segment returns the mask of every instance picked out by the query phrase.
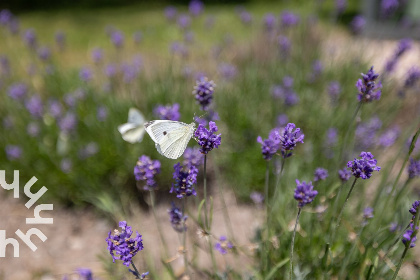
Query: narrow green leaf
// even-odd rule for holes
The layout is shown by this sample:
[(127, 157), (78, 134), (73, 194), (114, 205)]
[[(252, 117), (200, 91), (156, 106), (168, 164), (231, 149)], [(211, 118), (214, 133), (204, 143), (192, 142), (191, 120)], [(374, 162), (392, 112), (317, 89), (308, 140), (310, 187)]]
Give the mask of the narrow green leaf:
[(283, 266), (287, 263), (289, 262), (289, 258), (287, 258), (283, 260), (276, 264), (271, 270), (265, 279), (265, 280), (269, 280), (270, 279), (276, 274), (277, 270)]
[(198, 223), (200, 226), (200, 227), (204, 228), (204, 226), (202, 222), (201, 210), (205, 202), (204, 198), (200, 203), (198, 207)]

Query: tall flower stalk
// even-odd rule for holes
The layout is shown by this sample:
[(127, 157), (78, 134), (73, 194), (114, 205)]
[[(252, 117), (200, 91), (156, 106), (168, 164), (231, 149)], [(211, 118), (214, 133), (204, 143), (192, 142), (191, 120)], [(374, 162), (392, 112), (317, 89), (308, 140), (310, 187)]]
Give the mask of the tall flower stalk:
[(408, 251), (408, 249), (413, 248), (417, 239), (416, 235), (417, 235), (419, 228), (419, 224), (420, 210), (419, 212), (420, 201), (417, 201), (413, 203), (413, 207), (409, 210), (411, 214), (415, 214), (413, 218), (413, 222), (410, 226), (411, 228), (407, 230), (405, 234), (403, 236), (402, 241), (405, 245), (405, 247), (402, 255), (395, 271), (392, 280), (395, 280), (398, 274), (406, 255)]
[(290, 280), (292, 279), (293, 267), (293, 260), (294, 250), (295, 236), (298, 223), (302, 208), (307, 204), (311, 203), (314, 199), (318, 193), (317, 191), (313, 189), (312, 182), (307, 183), (303, 181), (302, 183), (298, 180), (296, 178), (296, 183), (297, 185), (294, 193), (294, 197), (298, 202), (298, 213), (296, 219), (292, 237), (290, 257), (290, 261), (289, 278)]

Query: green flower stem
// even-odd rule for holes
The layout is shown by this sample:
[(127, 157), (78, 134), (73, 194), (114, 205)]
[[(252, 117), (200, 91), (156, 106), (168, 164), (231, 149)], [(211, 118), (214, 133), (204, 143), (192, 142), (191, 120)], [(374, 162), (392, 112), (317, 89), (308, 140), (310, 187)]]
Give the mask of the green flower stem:
[[(182, 235), (183, 235), (182, 241), (183, 253), (184, 260), (185, 274), (187, 276), (189, 275), (188, 270), (188, 260), (187, 255), (186, 242), (187, 230), (185, 224), (185, 219), (183, 219), (182, 225), (183, 231)], [(183, 197), (182, 200), (182, 215), (186, 214), (185, 213), (185, 203), (186, 197)]]
[(270, 161), (266, 161), (265, 183), (264, 192), (265, 211), (266, 213), (266, 231), (267, 229), (265, 241), (263, 237), (262, 238), (262, 248), (261, 261), (263, 273), (265, 273), (266, 269), (268, 265), (268, 253), (269, 225), (269, 203), (268, 199), (269, 195), (269, 171)]
[(161, 225), (158, 220), (157, 217), (155, 206), (155, 194), (153, 189), (151, 189), (150, 192), (150, 197), (152, 209), (153, 216), (156, 224), (161, 241), (163, 245), (165, 254), (165, 258), (168, 258), (169, 254), (168, 251), (168, 247), (165, 239), (163, 233), (163, 229), (162, 231)]
[(358, 178), (355, 177), (355, 178), (351, 187), (348, 193), (341, 209), (339, 214), (337, 218), (336, 224), (333, 233), (333, 242), (334, 240), (336, 231), (337, 231), (340, 225), (341, 221), (341, 217), (345, 208), (346, 205), (352, 192), (356, 182)]
[(298, 213), (296, 219), (293, 233), (292, 238), (291, 247), (290, 260), (290, 264), (289, 279), (292, 280), (293, 266), (293, 260), (294, 248), (295, 236), (298, 223), (302, 208), (299, 207)]
[(141, 275), (138, 270), (134, 264), (134, 263), (131, 259), (131, 264), (136, 274), (136, 279), (140, 279), (140, 275)]
[(205, 229), (206, 231), (209, 230), (208, 217), (207, 208), (208, 210), (207, 203), (207, 185), (206, 174), (207, 160), (207, 156), (205, 153), (204, 158), (204, 183), (203, 181), (204, 185), (204, 205), (205, 223)]
[(413, 224), (413, 232), (410, 237), (410, 241), (405, 243), (405, 248), (394, 274), (392, 280), (395, 280), (398, 274), (405, 257), (410, 247), (411, 241), (417, 234), (418, 233), (418, 229), (416, 229), (419, 223), (420, 212), (420, 208), (419, 206), (416, 210), (416, 212)]

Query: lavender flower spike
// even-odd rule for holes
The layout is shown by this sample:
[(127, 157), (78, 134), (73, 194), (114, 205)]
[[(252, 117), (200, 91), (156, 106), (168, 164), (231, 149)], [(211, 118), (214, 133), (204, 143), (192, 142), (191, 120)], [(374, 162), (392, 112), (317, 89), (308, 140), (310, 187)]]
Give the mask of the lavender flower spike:
[(262, 140), (261, 136), (258, 136), (257, 141), (259, 143), (263, 146), (261, 148), (262, 150), (262, 154), (264, 159), (267, 160), (271, 160), (272, 158), (277, 152), (280, 146), (280, 137), (279, 130), (277, 129), (273, 129), (270, 133), (268, 139)]
[(315, 171), (314, 175), (314, 179), (315, 183), (316, 181), (325, 180), (328, 176), (328, 171), (326, 169), (322, 168), (317, 168)]
[[(409, 247), (411, 248), (415, 247), (416, 244), (415, 244), (417, 240), (417, 236), (414, 236), (412, 239), (411, 237), (414, 231), (413, 228), (413, 222), (412, 224), (411, 222), (410, 227), (403, 235), (401, 241), (405, 244), (409, 243), (410, 244)], [(418, 227), (416, 227), (416, 230), (418, 230)]]
[(374, 100), (379, 100), (381, 96), (381, 91), (382, 85), (379, 81), (376, 85), (376, 81), (379, 76), (379, 74), (375, 73), (372, 66), (369, 70), (367, 74), (361, 74), (363, 79), (359, 79), (356, 84), (356, 88), (357, 88), (359, 92), (358, 97), (358, 101), (365, 103), (371, 102)]
[(196, 85), (192, 93), (194, 94), (197, 101), (201, 106), (202, 110), (206, 110), (209, 106), (211, 102), (213, 97), (214, 89), (216, 85), (213, 81), (209, 81), (207, 77), (203, 77), (196, 81)]
[(288, 123), (284, 129), (280, 134), (280, 143), (281, 151), (284, 158), (289, 157), (292, 155), (291, 151), (296, 147), (297, 143), (303, 143), (304, 138), (304, 134), (302, 134), (300, 128), (296, 128), (296, 125), (293, 123)]
[(156, 187), (156, 182), (154, 178), (156, 174), (160, 173), (160, 169), (161, 165), (159, 161), (157, 160), (151, 160), (149, 156), (142, 155), (137, 162), (135, 167), (134, 168), (134, 174), (137, 181), (145, 181), (146, 183), (144, 187), (145, 190), (149, 190), (151, 187), (152, 189)]
[(169, 215), (171, 224), (175, 231), (176, 230), (178, 232), (182, 232), (187, 230), (187, 228), (185, 224), (186, 219), (187, 221), (188, 216), (184, 215), (184, 214), (172, 201), (172, 205), (171, 209), (168, 209), (168, 213)]
[(175, 179), (175, 183), (172, 186), (170, 193), (176, 192), (177, 198), (182, 198), (186, 196), (196, 195), (196, 190), (195, 192), (194, 186), (197, 182), (197, 178), (198, 170), (195, 166), (187, 166), (183, 168), (181, 164), (178, 163), (174, 165), (174, 169), (173, 178)]
[(344, 168), (345, 169), (342, 169), (338, 171), (339, 177), (342, 182), (345, 182), (349, 180), (352, 174), (348, 169)]
[(410, 158), (410, 163), (408, 167), (408, 174), (410, 179), (412, 179), (420, 176), (420, 159), (419, 161), (415, 160), (412, 158)]
[(153, 111), (154, 114), (158, 119), (165, 120), (179, 121), (180, 117), (179, 108), (180, 107), (178, 103), (174, 103), (173, 105), (165, 105), (167, 106), (160, 105), (156, 106)]
[(361, 152), (360, 156), (361, 158), (360, 159), (356, 159), (356, 158), (352, 161), (348, 161), (347, 167), (351, 168), (352, 174), (357, 178), (368, 179), (372, 176), (372, 172), (375, 171), (380, 171), (381, 167), (377, 166), (376, 167), (377, 161), (378, 160), (372, 159), (375, 157), (369, 152)]
[(200, 124), (194, 133), (194, 137), (195, 137), (199, 145), (201, 146), (200, 151), (202, 154), (206, 154), (210, 151), (215, 148), (218, 148), (221, 144), (221, 134), (215, 135), (217, 134), (214, 133), (218, 131), (218, 127), (217, 127), (215, 122), (210, 121), (209, 124), (209, 129), (207, 130), (204, 125)]
[(233, 248), (233, 244), (229, 241), (227, 240), (226, 236), (221, 236), (219, 240), (220, 241), (216, 243), (214, 247), (218, 251), (223, 255), (227, 254), (229, 249), (231, 249)]
[(132, 239), (131, 235), (133, 234), (132, 227), (127, 225), (126, 221), (119, 222), (119, 226), (122, 230), (121, 232), (116, 229), (114, 231), (114, 235), (111, 235), (111, 231), (109, 231), (108, 238), (106, 238), (108, 245), (108, 250), (112, 257), (114, 263), (116, 259), (117, 260), (122, 260), (124, 264), (128, 267), (130, 266), (132, 259), (139, 251), (143, 250), (142, 236), (136, 231), (136, 237)]
[(307, 183), (304, 181), (301, 183), (297, 178), (296, 181), (297, 186), (294, 193), (294, 197), (298, 202), (298, 208), (302, 208), (307, 204), (311, 203), (314, 199), (318, 193), (317, 191), (313, 189), (312, 182)]

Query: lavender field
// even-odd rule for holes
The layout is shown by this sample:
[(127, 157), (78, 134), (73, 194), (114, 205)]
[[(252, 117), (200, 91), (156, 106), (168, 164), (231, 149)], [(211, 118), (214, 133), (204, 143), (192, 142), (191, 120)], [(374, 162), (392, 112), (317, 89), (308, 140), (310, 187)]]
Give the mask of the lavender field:
[[(420, 130), (419, 106), (420, 46), (413, 38), (402, 38), (383, 31), (367, 36), (370, 20), (363, 16), (363, 5), (357, 1), (284, 1), (272, 4), (254, 2), (241, 5), (212, 5), (195, 0), (186, 5), (140, 5), (111, 8), (14, 11), (0, 5), (0, 205), (0, 279), (256, 279), (419, 279), (419, 252), (416, 243), (419, 224)], [(378, 21), (391, 24), (404, 32), (418, 32), (416, 22), (402, 16), (411, 2), (382, 0), (377, 6)]]

